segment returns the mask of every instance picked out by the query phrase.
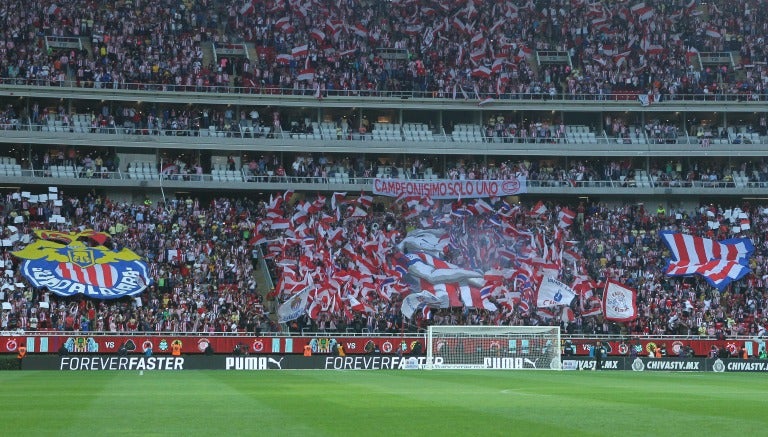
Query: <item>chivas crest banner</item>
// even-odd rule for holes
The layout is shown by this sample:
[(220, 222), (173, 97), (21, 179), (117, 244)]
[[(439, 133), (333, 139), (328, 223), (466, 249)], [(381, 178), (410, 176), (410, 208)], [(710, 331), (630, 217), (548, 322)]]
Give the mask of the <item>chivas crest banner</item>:
[(311, 288), (308, 286), (300, 292), (295, 294), (281, 305), (279, 307), (277, 312), (279, 323), (285, 323), (298, 318), (305, 313)]
[(80, 294), (97, 299), (112, 299), (140, 294), (151, 282), (147, 265), (137, 254), (125, 248), (117, 252), (105, 246), (110, 238), (109, 234), (88, 230), (77, 233), (69, 233), (50, 231), (36, 231), (38, 239), (12, 255), (25, 260), (21, 267), (21, 272), (34, 287), (45, 288), (58, 295), (69, 296)]

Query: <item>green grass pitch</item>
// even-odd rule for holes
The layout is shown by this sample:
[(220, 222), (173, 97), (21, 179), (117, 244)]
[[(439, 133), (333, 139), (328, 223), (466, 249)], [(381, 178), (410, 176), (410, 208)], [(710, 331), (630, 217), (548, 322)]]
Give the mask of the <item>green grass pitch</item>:
[(0, 372), (0, 416), (7, 435), (63, 436), (104, 435), (150, 436), (154, 435), (369, 436), (477, 436), (676, 435), (765, 435), (768, 424), (768, 379), (761, 374), (669, 373), (664, 372), (512, 371), (286, 371), (240, 372), (212, 371), (154, 372), (125, 371), (113, 372), (68, 372), (42, 371)]

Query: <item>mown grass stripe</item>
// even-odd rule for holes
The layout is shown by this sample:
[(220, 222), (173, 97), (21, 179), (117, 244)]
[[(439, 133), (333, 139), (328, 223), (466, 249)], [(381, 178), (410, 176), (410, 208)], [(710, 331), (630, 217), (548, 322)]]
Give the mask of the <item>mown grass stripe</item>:
[(14, 435), (245, 435), (260, 434), (281, 436), (414, 435), (632, 435), (667, 434), (699, 436), (702, 432), (764, 434), (768, 421), (764, 414), (768, 381), (759, 374), (508, 371), (400, 371), (268, 371), (234, 372), (218, 371), (146, 372), (4, 372), (0, 373), (0, 403), (3, 407), (3, 428), (14, 430)]

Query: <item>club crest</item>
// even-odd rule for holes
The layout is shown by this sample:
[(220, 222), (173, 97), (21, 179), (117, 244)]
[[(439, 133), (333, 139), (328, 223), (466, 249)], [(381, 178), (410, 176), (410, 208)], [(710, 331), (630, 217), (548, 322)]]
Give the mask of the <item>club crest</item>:
[(113, 250), (106, 246), (110, 238), (109, 234), (87, 230), (76, 233), (70, 233), (46, 231), (36, 231), (38, 239), (12, 254), (22, 260), (21, 272), (35, 288), (45, 288), (58, 295), (69, 296), (80, 294), (97, 299), (112, 299), (140, 294), (151, 282), (147, 265), (134, 251), (124, 248), (119, 251)]

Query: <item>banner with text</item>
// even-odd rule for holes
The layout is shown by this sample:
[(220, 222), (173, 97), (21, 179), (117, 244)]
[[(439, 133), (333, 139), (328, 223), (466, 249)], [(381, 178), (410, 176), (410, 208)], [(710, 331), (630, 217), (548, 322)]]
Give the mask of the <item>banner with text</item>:
[[(181, 357), (163, 356), (146, 357), (142, 355), (124, 356), (97, 354), (59, 356), (52, 354), (27, 356), (22, 363), (22, 370), (97, 371), (174, 371), (197, 370), (256, 371), (307, 369), (328, 370), (372, 370), (423, 369), (428, 362), (425, 356), (405, 356), (374, 354), (351, 356), (314, 355), (309, 357), (295, 354), (289, 355), (258, 355), (244, 356), (222, 355), (210, 356), (202, 355)], [(755, 359), (667, 358), (651, 358), (609, 357), (602, 361), (602, 371), (620, 370), (639, 372), (657, 371), (674, 372), (747, 372), (768, 373), (768, 361)], [(483, 362), (465, 367), (454, 364), (446, 364), (443, 357), (437, 356), (431, 363), (434, 368), (459, 368), (513, 370), (533, 369), (522, 357), (485, 357)], [(597, 366), (594, 358), (573, 356), (562, 358), (562, 370), (592, 370)]]
[[(98, 371), (172, 371), (195, 370), (258, 371), (307, 369), (326, 370), (377, 370), (416, 369), (423, 368), (427, 359), (422, 356), (398, 356), (374, 354), (354, 356), (327, 356), (277, 355), (227, 356), (223, 355), (209, 356), (202, 355), (182, 357), (160, 356), (147, 357), (142, 355), (128, 356), (106, 355), (77, 355), (59, 356), (49, 354), (45, 355), (30, 355), (22, 361), (22, 370)], [(435, 365), (442, 365), (443, 359), (437, 356), (434, 360)]]
[(478, 198), (499, 197), (522, 194), (527, 192), (526, 178), (521, 177), (504, 180), (412, 180), (375, 178), (373, 186), (373, 194), (391, 197), (406, 196), (417, 196), (438, 199)]

